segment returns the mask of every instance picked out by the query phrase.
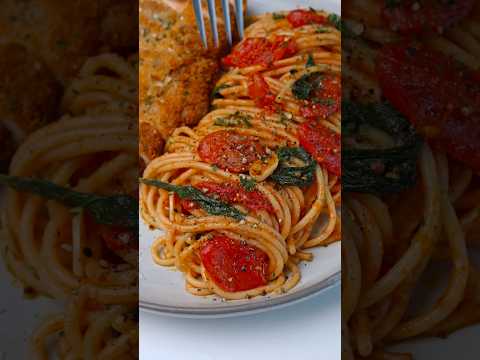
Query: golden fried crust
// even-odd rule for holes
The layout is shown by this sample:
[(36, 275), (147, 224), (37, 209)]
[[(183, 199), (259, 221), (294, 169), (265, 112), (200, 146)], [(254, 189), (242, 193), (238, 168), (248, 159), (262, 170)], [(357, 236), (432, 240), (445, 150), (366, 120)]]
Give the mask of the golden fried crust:
[(56, 119), (56, 114), (61, 94), (61, 88), (51, 72), (40, 59), (21, 45), (11, 43), (7, 44), (0, 44), (0, 120), (10, 131), (13, 137), (21, 138), (23, 133), (25, 135)]
[(141, 122), (139, 128), (140, 141), (139, 144), (139, 152), (141, 160), (142, 168), (151, 161), (162, 154), (164, 145), (164, 141), (161, 135), (154, 126), (147, 122)]
[(34, 53), (40, 56), (61, 83), (65, 84), (74, 77), (87, 58), (100, 52), (117, 51), (127, 48), (135, 50), (138, 46), (138, 40), (136, 36), (138, 32), (135, 9), (137, 1), (129, 0), (32, 0), (27, 1), (9, 0), (2, 0), (2, 8), (0, 12), (0, 43), (11, 42), (18, 42)]
[[(219, 22), (220, 47), (214, 48), (211, 38), (208, 50), (203, 47), (197, 28), (192, 3), (188, 3), (182, 12), (173, 23), (168, 17), (151, 11), (143, 10), (142, 5), (148, 4), (152, 9), (154, 0), (145, 0), (141, 2), (140, 15), (140, 120), (153, 124), (163, 137), (167, 138), (175, 128), (184, 125), (194, 125), (207, 113), (209, 106), (209, 96), (219, 70), (219, 58), (226, 53), (227, 49), (225, 30), (220, 15)], [(217, 9), (218, 14), (221, 15), (221, 9)]]

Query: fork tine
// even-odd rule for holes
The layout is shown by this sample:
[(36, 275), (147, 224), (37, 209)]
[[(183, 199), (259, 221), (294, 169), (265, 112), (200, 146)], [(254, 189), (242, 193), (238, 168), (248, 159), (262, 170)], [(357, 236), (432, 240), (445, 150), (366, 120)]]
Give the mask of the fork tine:
[(210, 23), (212, 31), (214, 44), (215, 47), (218, 47), (219, 43), (218, 31), (217, 18), (216, 11), (215, 0), (207, 0), (208, 4), (208, 9), (209, 13)]
[(201, 39), (204, 46), (207, 49), (208, 45), (205, 26), (202, 9), (201, 4), (201, 0), (192, 0), (195, 12), (195, 15), (198, 29), (199, 29)]
[(235, 14), (237, 24), (238, 32), (241, 40), (244, 36), (244, 25), (243, 6), (243, 0), (235, 0), (235, 5), (236, 9)]
[(225, 28), (227, 36), (227, 39), (229, 47), (233, 46), (232, 45), (232, 34), (231, 21), (230, 12), (229, 1), (227, 0), (222, 0), (222, 4), (223, 12), (225, 23)]

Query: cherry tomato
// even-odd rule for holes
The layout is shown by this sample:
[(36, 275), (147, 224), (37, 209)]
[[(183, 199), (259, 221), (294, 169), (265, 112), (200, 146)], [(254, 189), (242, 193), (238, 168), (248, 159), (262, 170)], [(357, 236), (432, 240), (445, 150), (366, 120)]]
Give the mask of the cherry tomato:
[(223, 58), (222, 61), (223, 65), (229, 67), (238, 67), (242, 68), (254, 65), (262, 65), (266, 67), (274, 62), (294, 55), (297, 51), (296, 43), (294, 39), (289, 39), (284, 36), (275, 36), (272, 42), (265, 38), (247, 38), (234, 48), (231, 54)]
[(100, 228), (100, 232), (101, 236), (105, 243), (108, 248), (113, 251), (119, 251), (123, 250), (134, 249), (138, 247), (138, 237), (136, 237), (133, 231), (121, 227), (109, 226), (105, 226), (101, 225)]
[(312, 81), (314, 81), (318, 84), (310, 97), (300, 109), (302, 116), (308, 119), (326, 118), (335, 113), (339, 112), (341, 100), (341, 80), (339, 76), (331, 74), (320, 74), (320, 79), (316, 79), (312, 78)]
[(385, 97), (403, 114), (407, 117), (417, 130), (427, 138), (431, 143), (457, 160), (465, 163), (477, 170), (480, 170), (480, 83), (474, 79), (473, 72), (451, 58), (438, 52), (433, 51), (413, 43), (402, 42), (397, 44), (385, 46), (377, 58), (377, 71), (380, 84)]
[(210, 164), (215, 165), (222, 169), (235, 173), (240, 173), (248, 171), (252, 163), (266, 155), (266, 150), (257, 137), (246, 135), (242, 135), (234, 131), (221, 130), (212, 133), (204, 137), (201, 141), (197, 150), (199, 155), (202, 160)]
[(251, 76), (248, 82), (248, 91), (250, 98), (254, 100), (256, 106), (263, 108), (270, 111), (275, 111), (275, 95), (271, 92), (269, 87), (267, 83), (261, 74), (256, 73)]
[[(239, 204), (244, 206), (251, 211), (258, 211), (265, 210), (270, 213), (274, 213), (274, 209), (268, 199), (258, 190), (248, 191), (242, 187), (239, 183), (231, 181), (222, 183), (208, 182), (201, 182), (195, 185), (195, 187), (203, 192), (207, 195), (212, 195), (216, 197), (220, 200), (232, 204)], [(197, 208), (196, 203), (188, 200), (182, 200), (182, 206), (185, 210), (190, 211)]]
[(255, 247), (220, 234), (215, 234), (211, 239), (206, 241), (200, 251), (200, 257), (203, 265), (212, 281), (223, 290), (230, 292), (238, 292), (253, 289), (267, 284), (268, 280), (268, 275), (269, 259), (266, 253)]
[(340, 135), (336, 133), (332, 130), (318, 123), (312, 121), (310, 122), (306, 122), (299, 126), (298, 138), (301, 145), (319, 164), (323, 166), (331, 173), (337, 176), (341, 176), (341, 140)]
[(405, 34), (412, 34), (427, 31), (443, 32), (444, 29), (448, 28), (457, 23), (468, 15), (474, 6), (475, 0), (445, 0), (441, 1), (437, 0), (426, 0), (422, 1), (416, 0), (402, 0), (390, 5), (385, 6), (383, 10), (383, 16), (389, 27), (393, 30)]
[(317, 14), (314, 10), (307, 10), (299, 9), (290, 12), (287, 17), (288, 22), (295, 28), (311, 24), (323, 24), (327, 23), (327, 19), (325, 16)]

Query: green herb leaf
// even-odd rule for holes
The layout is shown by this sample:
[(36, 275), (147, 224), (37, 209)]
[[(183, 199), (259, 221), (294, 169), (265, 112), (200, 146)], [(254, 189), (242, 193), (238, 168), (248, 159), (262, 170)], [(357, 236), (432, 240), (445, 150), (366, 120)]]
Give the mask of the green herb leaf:
[(312, 67), (315, 66), (314, 56), (313, 58), (312, 54), (309, 54), (307, 60), (306, 64), (306, 68)]
[(330, 29), (326, 27), (319, 26), (318, 28), (317, 26), (316, 33), (329, 33), (330, 31)]
[(275, 20), (281, 20), (285, 18), (285, 15), (278, 13), (274, 13), (276, 12), (272, 13), (272, 18)]
[(332, 25), (337, 28), (337, 30), (341, 31), (342, 29), (342, 21), (340, 16), (336, 14), (332, 13), (333, 14), (329, 14), (327, 18), (331, 25)]
[[(346, 191), (372, 193), (396, 193), (411, 187), (416, 183), (416, 163), (421, 140), (408, 120), (388, 103), (379, 103), (366, 105), (358, 103), (345, 101), (342, 105), (342, 137), (343, 141), (342, 152), (342, 188)], [(356, 137), (363, 125), (381, 130), (390, 135), (396, 142), (395, 146), (388, 148), (355, 148)]]
[(292, 93), (297, 99), (302, 100), (306, 100), (310, 98), (312, 94), (313, 90), (315, 90), (320, 84), (321, 79), (322, 75), (318, 72), (313, 72), (315, 73), (306, 74), (301, 77), (297, 80), (295, 82), (292, 86)]
[(224, 83), (225, 84), (221, 84), (215, 87), (212, 92), (211, 97), (215, 99), (216, 98), (221, 98), (222, 96), (220, 93), (221, 90), (231, 87), (231, 85)]
[(214, 123), (214, 125), (228, 127), (243, 127), (250, 128), (252, 127), (251, 120), (251, 116), (247, 114), (244, 114), (239, 111), (237, 111), (228, 118), (217, 118)]
[(225, 216), (240, 220), (244, 219), (246, 215), (234, 207), (226, 203), (208, 196), (203, 193), (202, 191), (191, 186), (180, 186), (174, 185), (157, 180), (140, 178), (140, 183), (160, 188), (167, 191), (176, 193), (181, 199), (185, 199), (193, 201), (209, 214), (219, 216)]
[(240, 176), (240, 183), (243, 188), (247, 191), (250, 192), (254, 190), (256, 186), (256, 181), (252, 178), (242, 174)]
[[(270, 177), (271, 180), (282, 186), (296, 186), (303, 187), (311, 185), (314, 179), (316, 164), (315, 160), (302, 148), (296, 147), (282, 147), (276, 152), (279, 159), (279, 164), (276, 170)], [(287, 163), (293, 158), (299, 159), (306, 164), (303, 166), (292, 166)]]
[(54, 200), (72, 208), (81, 208), (88, 212), (95, 220), (99, 224), (132, 228), (138, 230), (138, 200), (126, 195), (117, 195), (107, 196), (78, 192), (68, 188), (60, 186), (49, 181), (40, 179), (11, 176), (0, 174), (0, 183), (21, 192), (26, 192), (34, 194), (50, 200)]

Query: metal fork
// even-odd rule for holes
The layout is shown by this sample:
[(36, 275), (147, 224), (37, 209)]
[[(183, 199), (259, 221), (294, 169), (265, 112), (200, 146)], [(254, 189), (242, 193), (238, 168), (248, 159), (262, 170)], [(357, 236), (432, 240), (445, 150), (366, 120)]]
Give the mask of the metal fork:
[[(192, 0), (195, 12), (197, 25), (199, 30), (202, 42), (205, 48), (207, 48), (208, 44), (205, 24), (204, 21), (203, 12), (201, 4), (202, 0)], [(217, 16), (215, 6), (215, 0), (207, 0), (210, 23), (215, 47), (219, 47), (219, 39), (217, 21)], [(235, 18), (240, 39), (242, 39), (244, 35), (244, 17), (243, 0), (235, 0)], [(230, 47), (232, 46), (232, 40), (231, 17), (230, 13), (229, 0), (221, 0), (223, 10), (223, 14), (225, 22), (225, 27), (227, 36), (227, 40)]]

